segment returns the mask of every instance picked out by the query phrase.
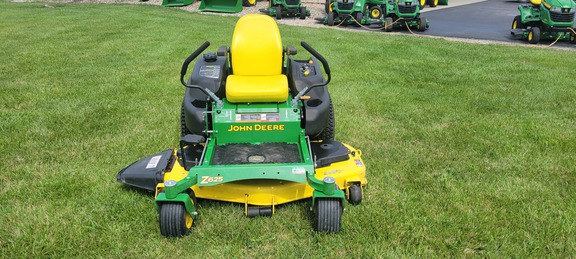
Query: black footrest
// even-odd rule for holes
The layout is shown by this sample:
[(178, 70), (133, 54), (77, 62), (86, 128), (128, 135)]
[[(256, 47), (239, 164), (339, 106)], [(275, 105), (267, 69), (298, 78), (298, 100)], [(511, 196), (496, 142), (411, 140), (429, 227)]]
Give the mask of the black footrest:
[(348, 148), (341, 143), (336, 141), (326, 141), (322, 142), (312, 142), (311, 146), (313, 154), (316, 160), (316, 167), (323, 167), (328, 166), (333, 163), (339, 162), (346, 161), (350, 152)]

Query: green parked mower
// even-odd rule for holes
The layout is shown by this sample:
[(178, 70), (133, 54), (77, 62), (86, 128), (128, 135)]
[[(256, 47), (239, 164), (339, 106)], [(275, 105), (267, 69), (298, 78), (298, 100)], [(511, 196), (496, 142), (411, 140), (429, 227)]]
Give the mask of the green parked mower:
[[(199, 8), (200, 11), (220, 12), (227, 13), (237, 13), (242, 11), (243, 6), (247, 7), (256, 5), (256, 0), (201, 0)], [(162, 0), (162, 6), (170, 7), (174, 7), (185, 6), (192, 4), (195, 0)]]
[(329, 26), (333, 26), (337, 24), (350, 25), (367, 25), (381, 23), (382, 21), (383, 11), (382, 7), (384, 6), (385, 0), (327, 0), (325, 4), (325, 9), (327, 16), (320, 20)]
[(397, 1), (387, 1), (385, 7), (385, 12), (386, 16), (382, 23), (386, 31), (392, 31), (393, 29), (406, 28), (414, 28), (422, 32), (426, 30), (429, 26), (428, 22), (420, 13), (420, 5), (418, 1), (408, 0), (399, 0)]
[(388, 0), (328, 0), (326, 3), (326, 9), (327, 15), (322, 21), (329, 26), (337, 24), (343, 24), (348, 25), (353, 24), (368, 25), (377, 24), (382, 25), (386, 31), (391, 31), (395, 28), (415, 28), (419, 31), (425, 31), (428, 27), (428, 21), (420, 15), (420, 7), (418, 1), (408, 0), (386, 1)]
[(523, 4), (518, 7), (520, 14), (514, 18), (512, 25), (511, 34), (514, 39), (521, 39), (526, 40), (532, 44), (536, 44), (542, 39), (552, 40), (559, 39), (569, 40), (571, 43), (575, 43), (575, 34), (574, 25), (576, 9), (576, 3), (571, 0), (531, 0), (531, 4)]
[(448, 5), (448, 0), (419, 0), (420, 2), (420, 8), (422, 9), (427, 5), (431, 7), (435, 7), (438, 5)]
[(191, 4), (195, 1), (193, 0), (163, 0), (162, 2), (162, 6), (169, 7), (171, 7), (186, 6)]
[[(275, 20), (267, 15), (251, 14), (242, 17), (237, 22), (230, 47), (222, 46), (214, 53), (206, 53), (197, 60), (192, 70), (188, 70), (189, 64), (203, 53), (211, 43), (205, 42), (184, 61), (180, 74), (180, 81), (186, 88), (181, 109), (181, 133), (180, 146), (139, 160), (120, 171), (115, 178), (121, 183), (155, 193), (155, 203), (158, 213), (161, 234), (168, 237), (179, 237), (189, 234), (198, 214), (198, 198), (241, 203), (246, 217), (272, 216), (280, 205), (308, 198), (315, 216), (313, 225), (318, 232), (340, 232), (345, 200), (354, 205), (362, 201), (364, 187), (367, 183), (365, 167), (360, 150), (334, 140), (335, 119), (332, 100), (327, 87), (331, 80), (330, 68), (325, 58), (305, 42), (300, 43), (313, 57), (300, 60), (293, 57), (298, 53), (295, 47), (283, 45)], [(189, 71), (191, 75), (186, 81), (185, 76)]]
[[(250, 7), (256, 5), (256, 0), (201, 0), (201, 3), (198, 9), (203, 12), (207, 11), (209, 12), (232, 13), (237, 13), (242, 11), (243, 7)], [(166, 1), (189, 1), (187, 0), (163, 0)]]
[(301, 0), (269, 0), (269, 7), (265, 9), (260, 9), (259, 11), (267, 14), (274, 17), (279, 20), (283, 17), (299, 17), (300, 19), (304, 19), (308, 16), (310, 16), (310, 11), (306, 7), (302, 5)]

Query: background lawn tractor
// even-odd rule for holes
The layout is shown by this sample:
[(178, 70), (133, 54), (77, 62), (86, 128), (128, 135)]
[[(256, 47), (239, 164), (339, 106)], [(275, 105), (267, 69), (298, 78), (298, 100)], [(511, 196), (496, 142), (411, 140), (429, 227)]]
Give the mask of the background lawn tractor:
[(386, 31), (391, 31), (395, 28), (414, 28), (421, 32), (425, 31), (428, 27), (428, 21), (424, 17), (420, 15), (420, 5), (418, 1), (408, 0), (399, 0), (395, 1), (394, 0), (390, 1), (387, 1), (385, 5), (385, 13), (386, 17), (383, 20), (383, 25)]
[(308, 16), (310, 16), (310, 11), (306, 7), (302, 5), (301, 0), (269, 0), (269, 7), (266, 9), (260, 9), (261, 12), (268, 14), (278, 19), (282, 19), (282, 17), (299, 17), (300, 19), (304, 19)]
[[(315, 215), (314, 224), (316, 231), (337, 233), (341, 228), (343, 208), (346, 199), (353, 204), (360, 204), (366, 183), (365, 170), (360, 151), (334, 140), (334, 110), (327, 86), (332, 78), (327, 60), (305, 42), (300, 43), (313, 57), (303, 60), (293, 59), (297, 52), (293, 46), (283, 47), (279, 31), (274, 19), (265, 15), (250, 14), (239, 19), (234, 30), (231, 47), (221, 46), (216, 53), (206, 53), (196, 63), (188, 80), (184, 79), (190, 63), (209, 47), (210, 43), (206, 42), (190, 55), (183, 64), (180, 79), (186, 90), (182, 106), (181, 121), (182, 135), (179, 148), (169, 150), (144, 158), (121, 170), (117, 175), (118, 182), (155, 192), (155, 204), (159, 214), (160, 230), (164, 236), (182, 236), (189, 233), (197, 215), (197, 197), (243, 204), (245, 216), (272, 216), (278, 205), (298, 200), (310, 198)], [(328, 77), (325, 81), (321, 67)]]
[(349, 25), (369, 25), (373, 23), (382, 23), (383, 10), (382, 7), (384, 4), (385, 0), (327, 0), (325, 4), (325, 9), (327, 16), (322, 21), (329, 26), (333, 26), (338, 24)]
[(536, 44), (542, 39), (553, 40), (558, 39), (568, 39), (571, 43), (575, 43), (575, 39), (574, 22), (576, 10), (576, 3), (571, 0), (531, 0), (531, 4), (523, 4), (518, 7), (520, 14), (514, 18), (512, 25), (511, 34), (514, 39), (525, 39), (532, 44)]
[[(243, 7), (250, 7), (256, 5), (256, 0), (201, 0), (201, 3), (198, 9), (203, 12), (206, 11), (212, 12), (231, 13), (237, 13), (242, 11)], [(190, 1), (188, 0), (163, 0), (166, 1)]]
[(448, 0), (419, 0), (420, 4), (420, 8), (422, 9), (426, 6), (424, 5), (428, 5), (431, 7), (435, 7), (438, 5), (448, 5)]

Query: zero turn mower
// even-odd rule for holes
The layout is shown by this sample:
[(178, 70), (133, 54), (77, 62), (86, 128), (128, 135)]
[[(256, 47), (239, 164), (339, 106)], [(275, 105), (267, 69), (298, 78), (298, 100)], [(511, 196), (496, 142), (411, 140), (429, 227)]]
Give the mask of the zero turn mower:
[(574, 22), (576, 10), (576, 3), (571, 0), (531, 0), (531, 4), (523, 4), (518, 7), (520, 14), (515, 17), (512, 24), (511, 34), (514, 39), (525, 39), (532, 44), (536, 44), (542, 39), (552, 40), (559, 39), (567, 39), (572, 43), (576, 42), (575, 37)]
[[(179, 79), (186, 89), (181, 109), (181, 127), (182, 135), (179, 148), (169, 150), (144, 158), (121, 170), (116, 177), (119, 182), (155, 193), (155, 205), (159, 214), (160, 232), (167, 237), (188, 235), (198, 214), (197, 198), (225, 201), (243, 204), (245, 215), (249, 217), (273, 215), (277, 206), (289, 202), (311, 198), (311, 205), (315, 214), (314, 227), (319, 232), (340, 232), (343, 209), (346, 200), (354, 205), (362, 201), (363, 189), (367, 182), (360, 150), (334, 140), (334, 109), (327, 86), (331, 80), (330, 68), (325, 58), (305, 42), (300, 43), (313, 57), (301, 60), (293, 59), (297, 52), (293, 46), (283, 47), (279, 31), (274, 19), (265, 15), (250, 14), (240, 18), (235, 27), (230, 48), (223, 46), (215, 53), (206, 53), (197, 60), (189, 78), (185, 80), (189, 64), (208, 48), (211, 43), (205, 42), (184, 61)], [(327, 75), (325, 80), (322, 71)]]

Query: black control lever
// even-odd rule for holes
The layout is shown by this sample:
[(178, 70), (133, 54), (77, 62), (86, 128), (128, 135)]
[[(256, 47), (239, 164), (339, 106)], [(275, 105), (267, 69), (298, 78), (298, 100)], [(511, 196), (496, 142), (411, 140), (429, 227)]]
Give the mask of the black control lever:
[(182, 66), (181, 73), (181, 78), (183, 78), (186, 73), (187, 70), (190, 63), (205, 50), (210, 46), (210, 42), (208, 41), (206, 41), (195, 51), (185, 60)]
[(330, 69), (328, 63), (325, 58), (304, 41), (302, 41), (300, 45), (304, 48), (322, 63), (324, 70), (328, 77), (326, 81), (322, 83), (316, 84), (309, 86), (307, 86), (300, 91), (294, 98), (291, 103), (292, 106), (296, 106), (299, 99), (307, 93), (313, 88), (327, 85), (331, 80), (331, 74)]
[(330, 81), (330, 73), (331, 75), (330, 69), (328, 63), (324, 57), (315, 50), (308, 44), (302, 40), (301, 45), (304, 48), (321, 62), (323, 66), (325, 72), (328, 76), (328, 81)]
[(203, 92), (216, 102), (218, 108), (224, 107), (223, 106), (223, 104), (221, 100), (211, 91), (207, 88), (202, 88), (201, 86), (188, 84), (184, 81), (184, 77), (188, 69), (189, 64), (196, 58), (205, 50), (210, 46), (210, 42), (206, 41), (195, 51), (185, 60), (182, 66), (180, 78), (181, 84), (188, 88), (193, 88), (201, 90)]

